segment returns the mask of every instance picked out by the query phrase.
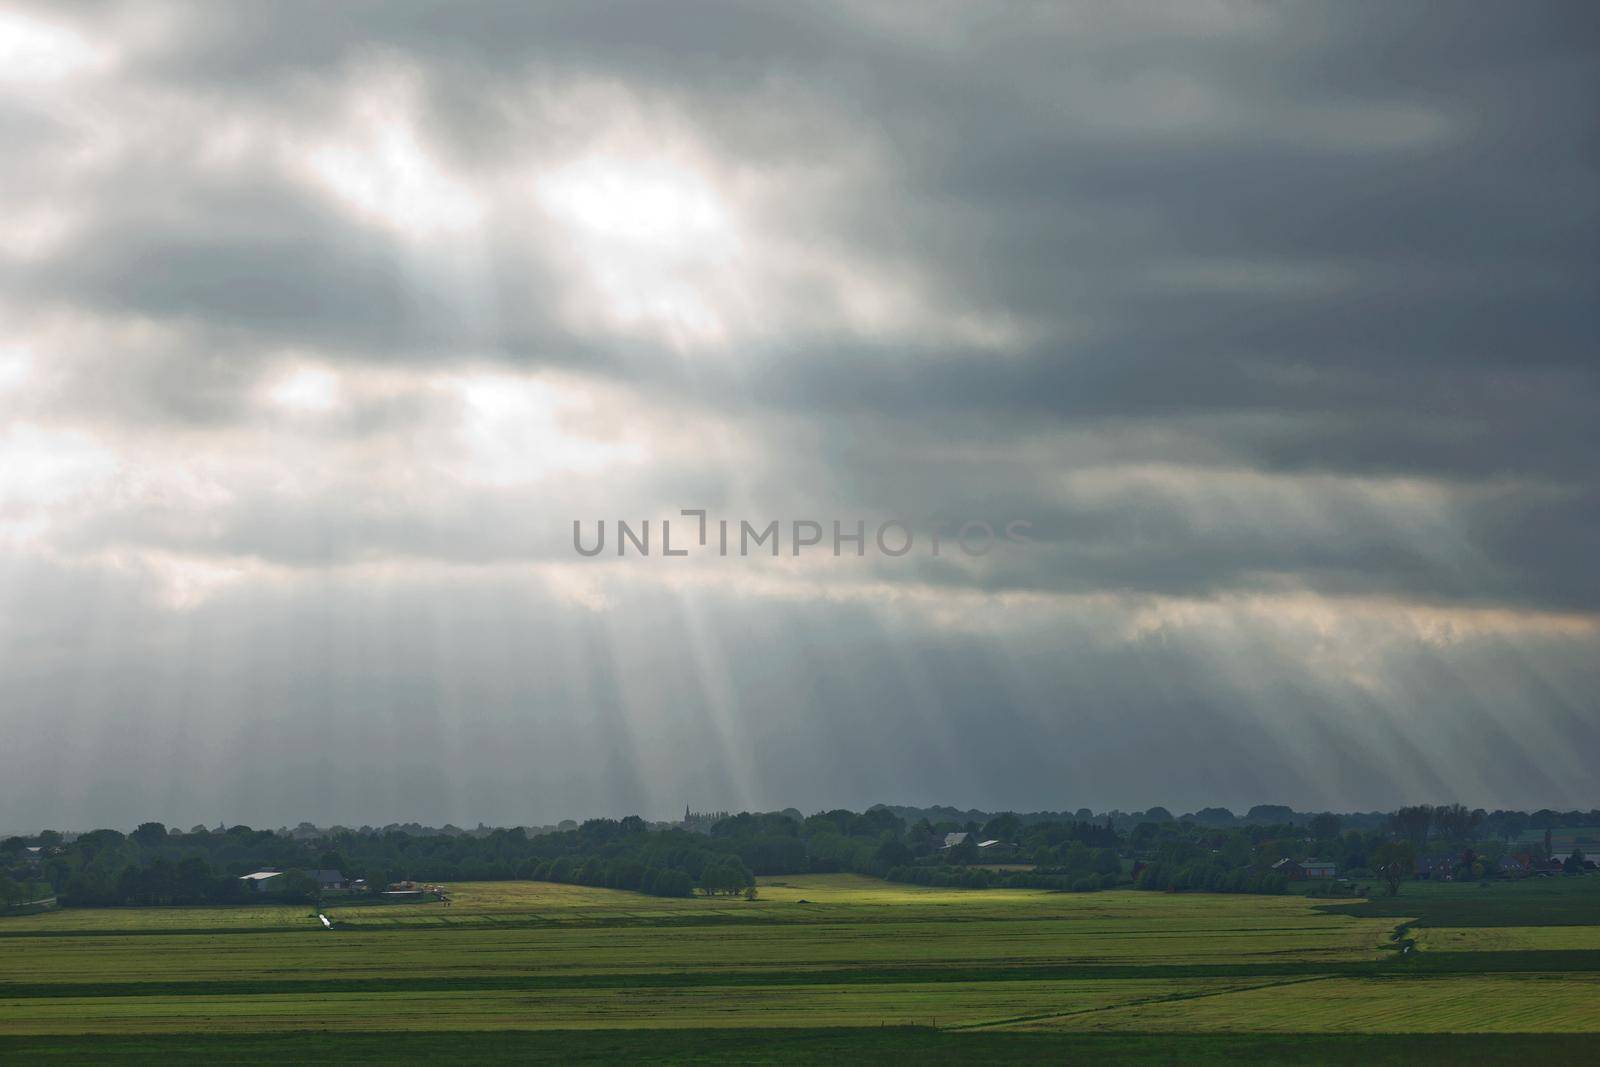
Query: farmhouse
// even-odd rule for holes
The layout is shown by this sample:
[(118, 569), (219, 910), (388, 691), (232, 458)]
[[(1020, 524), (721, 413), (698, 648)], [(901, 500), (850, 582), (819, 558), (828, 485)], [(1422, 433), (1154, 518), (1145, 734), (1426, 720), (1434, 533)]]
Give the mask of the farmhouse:
[(1337, 877), (1337, 865), (1331, 861), (1308, 859), (1301, 866), (1307, 879), (1331, 879)]
[(945, 835), (943, 844), (940, 848), (945, 849), (952, 848), (965, 842), (969, 835), (965, 832), (952, 832)]
[(272, 880), (281, 878), (284, 872), (277, 870), (263, 870), (242, 876), (240, 880), (247, 891), (264, 892), (274, 892), (277, 887), (272, 884)]
[[(275, 869), (266, 869), (242, 876), (240, 880), (248, 891), (271, 893), (280, 891), (283, 885), (281, 879), (286, 872)], [(340, 890), (350, 888), (350, 884), (341, 871), (325, 869), (313, 869), (302, 872), (324, 890)]]
[(1285, 857), (1274, 863), (1271, 868), (1274, 873), (1284, 875), (1289, 881), (1306, 881), (1307, 875), (1305, 868), (1293, 859)]

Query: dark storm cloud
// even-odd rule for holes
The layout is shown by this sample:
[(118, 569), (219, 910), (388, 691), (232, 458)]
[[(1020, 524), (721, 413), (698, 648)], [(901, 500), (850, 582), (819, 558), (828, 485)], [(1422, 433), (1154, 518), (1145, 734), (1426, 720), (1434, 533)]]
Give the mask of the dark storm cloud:
[[(914, 264), (942, 302), (1016, 316), (1039, 336), (1021, 355), (1001, 362), (951, 346), (909, 371), (893, 343), (831, 329), (828, 319), (749, 357), (761, 367), (757, 402), (782, 406), (962, 409), (1044, 419), (1283, 411), (1305, 419), (1265, 437), (1221, 420), (1215, 436), (1261, 463), (1363, 471), (1537, 474), (1540, 463), (1592, 467), (1599, 217), (1596, 134), (1579, 102), (1600, 90), (1592, 20), (1581, 4), (1469, 9), (1444, 20), (1413, 6), (1275, 9), (1236, 4), (1131, 10), (1027, 9), (1004, 17), (969, 14), (938, 46), (847, 10), (637, 6), (391, 5), (280, 5), (251, 8), (180, 6), (173, 43), (129, 62), (131, 80), (293, 111), (316, 98), (306, 88), (373, 54), (393, 54), (423, 70), (432, 144), (470, 165), (514, 145), (502, 97), (509, 86), (579, 77), (620, 82), (683, 112), (736, 160), (824, 158), (841, 129), (866, 130), (895, 162), (803, 221), (820, 232), (841, 232), (873, 262)], [(112, 207), (58, 263), (28, 270), (24, 291), (156, 315), (192, 316), (282, 340), (313, 340), (367, 357), (410, 350), (590, 364), (597, 370), (675, 377), (658, 359), (619, 359), (555, 325), (539, 299), (505, 299), (494, 325), (464, 325), (397, 276), (393, 247), (284, 188), (214, 189), (187, 187), (182, 217), (133, 218)], [(496, 260), (493, 276), (538, 294), (539, 256), (517, 252)], [(117, 200), (152, 196), (125, 176)], [(722, 391), (699, 377), (664, 385)]]

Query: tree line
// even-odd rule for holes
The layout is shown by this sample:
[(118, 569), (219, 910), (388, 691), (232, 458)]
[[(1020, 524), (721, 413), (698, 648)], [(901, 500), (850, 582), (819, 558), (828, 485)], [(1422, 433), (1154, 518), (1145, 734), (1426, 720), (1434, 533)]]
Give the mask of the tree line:
[(239, 881), (241, 875), (267, 867), (291, 873), (276, 884), (281, 899), (314, 899), (321, 891), (314, 880), (295, 873), (330, 868), (379, 890), (394, 881), (441, 882), (528, 879), (619, 889), (667, 897), (751, 892), (758, 875), (853, 872), (910, 884), (978, 888), (1005, 886), (1084, 892), (1123, 885), (1158, 891), (1282, 892), (1285, 879), (1271, 868), (1280, 859), (1321, 858), (1353, 878), (1371, 878), (1394, 891), (1429, 849), (1460, 857), (1465, 875), (1483, 877), (1514, 845), (1518, 836), (1549, 822), (1546, 813), (1491, 812), (1450, 804), (1405, 806), (1378, 821), (1321, 813), (1286, 822), (1237, 825), (1173, 818), (1163, 809), (1149, 809), (1156, 817), (1120, 828), (1114, 818), (1042, 818), (1007, 812), (976, 819), (905, 817), (882, 805), (860, 813), (839, 809), (804, 816), (792, 811), (687, 817), (683, 825), (650, 824), (638, 816), (563, 824), (566, 828), (531, 834), (522, 828), (445, 832), (418, 827), (293, 833), (249, 828), (176, 830), (150, 821), (127, 833), (101, 828), (71, 839), (52, 831), (0, 841), (0, 904), (54, 894), (67, 905), (146, 905), (227, 903), (260, 898)]

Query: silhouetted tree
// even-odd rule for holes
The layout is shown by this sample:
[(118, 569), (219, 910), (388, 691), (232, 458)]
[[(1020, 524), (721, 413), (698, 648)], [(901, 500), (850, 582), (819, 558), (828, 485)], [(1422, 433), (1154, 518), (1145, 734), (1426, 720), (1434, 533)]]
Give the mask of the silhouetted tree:
[(1413, 872), (1416, 852), (1409, 841), (1390, 841), (1379, 845), (1371, 854), (1373, 870), (1383, 882), (1389, 896), (1397, 896), (1401, 883)]

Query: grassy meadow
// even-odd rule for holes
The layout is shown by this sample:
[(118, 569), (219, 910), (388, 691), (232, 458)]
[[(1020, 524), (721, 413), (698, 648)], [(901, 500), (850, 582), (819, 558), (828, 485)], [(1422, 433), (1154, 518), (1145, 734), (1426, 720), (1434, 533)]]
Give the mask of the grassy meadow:
[[(330, 931), (307, 906), (83, 909), (0, 919), (0, 1059), (80, 1051), (99, 1059), (159, 1059), (203, 1031), (213, 1060), (314, 1033), (354, 1056), (385, 1032), (398, 1041), (448, 1032), (470, 1042), (511, 1031), (533, 1059), (625, 1031), (650, 1039), (637, 1058), (664, 1059), (702, 1047), (729, 1050), (742, 1034), (772, 1062), (804, 1058), (855, 1030), (865, 1055), (890, 1033), (925, 1046), (925, 1058), (997, 1055), (1001, 1045), (1054, 1059), (1113, 1035), (1143, 1034), (1146, 1046), (1230, 1059), (1237, 1041), (1271, 1042), (1273, 1035), (1321, 1034), (1364, 1062), (1383, 1062), (1363, 1036), (1481, 1043), (1488, 1034), (1600, 1034), (1600, 877), (1479, 886), (1409, 886), (1397, 900), (1338, 901), (1295, 896), (933, 889), (831, 874), (763, 879), (758, 898), (669, 899), (601, 889), (533, 882), (461, 883), (449, 887), (449, 902), (329, 906)], [(1460, 1045), (1462, 1055), (1493, 1055), (1491, 1043)], [(565, 1033), (563, 1044), (527, 1034)], [(604, 1038), (621, 1050), (625, 1035)]]

